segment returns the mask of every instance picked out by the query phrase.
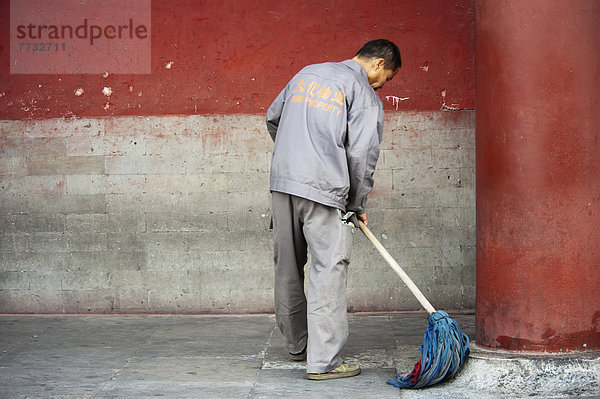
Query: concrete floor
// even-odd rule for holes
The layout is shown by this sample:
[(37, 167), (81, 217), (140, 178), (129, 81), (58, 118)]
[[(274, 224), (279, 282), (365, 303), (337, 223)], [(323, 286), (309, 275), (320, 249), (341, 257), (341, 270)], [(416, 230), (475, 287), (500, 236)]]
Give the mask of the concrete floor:
[[(350, 336), (343, 355), (348, 362), (359, 362), (363, 370), (360, 376), (332, 381), (309, 381), (305, 379), (305, 363), (290, 362), (272, 315), (229, 316), (0, 316), (0, 398), (141, 398), (156, 397), (179, 398), (363, 398), (401, 398), (400, 390), (384, 382), (395, 377), (396, 366), (409, 372), (419, 357), (418, 348), (427, 325), (427, 315), (423, 313), (403, 313), (384, 315), (349, 315)], [(467, 334), (473, 335), (474, 315), (453, 315)]]
[[(423, 313), (396, 313), (381, 315), (349, 315), (350, 337), (343, 354), (347, 362), (358, 362), (364, 370), (360, 376), (332, 381), (310, 381), (305, 379), (305, 364), (290, 361), (272, 315), (219, 316), (24, 316), (8, 315), (0, 316), (0, 398), (266, 398), (469, 398), (494, 397), (478, 391), (454, 389), (459, 379), (425, 390), (400, 390), (385, 383), (398, 370), (403, 374), (409, 373), (420, 356), (418, 349), (427, 325), (427, 315)], [(451, 314), (466, 334), (474, 338), (474, 314)]]

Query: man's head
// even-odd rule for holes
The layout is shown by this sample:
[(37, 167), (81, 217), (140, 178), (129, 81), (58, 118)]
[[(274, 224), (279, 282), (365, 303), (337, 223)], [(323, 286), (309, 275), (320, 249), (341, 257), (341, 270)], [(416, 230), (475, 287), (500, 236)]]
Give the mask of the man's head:
[(377, 39), (366, 43), (357, 53), (353, 59), (359, 63), (365, 70), (368, 76), (370, 85), (376, 90), (382, 87), (387, 81), (392, 79), (398, 71), (401, 66), (401, 56), (398, 47), (393, 43), (384, 39)]

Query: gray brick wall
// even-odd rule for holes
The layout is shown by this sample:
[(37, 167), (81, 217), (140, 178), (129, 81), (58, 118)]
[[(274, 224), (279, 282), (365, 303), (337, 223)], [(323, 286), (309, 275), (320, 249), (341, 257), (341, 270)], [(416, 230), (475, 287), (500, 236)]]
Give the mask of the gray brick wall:
[[(0, 121), (0, 312), (18, 312), (223, 313), (272, 311), (272, 265), (268, 176), (272, 143), (264, 127), (263, 115), (216, 115), (207, 116), (168, 116)], [(392, 112), (386, 118), (385, 134), (373, 192), (368, 205), (370, 228), (437, 307), (450, 309), (474, 307), (475, 237), (474, 112), (470, 111)], [(363, 236), (357, 234), (348, 283), (348, 306), (355, 311), (398, 310), (419, 309), (417, 302)]]

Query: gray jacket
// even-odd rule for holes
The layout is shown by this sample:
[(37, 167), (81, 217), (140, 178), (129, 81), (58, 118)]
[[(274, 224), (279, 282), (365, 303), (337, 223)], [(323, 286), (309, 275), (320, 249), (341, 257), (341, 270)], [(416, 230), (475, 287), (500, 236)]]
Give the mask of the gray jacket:
[(368, 82), (367, 74), (359, 64), (351, 59), (342, 62), (316, 64), (305, 67), (288, 83), (268, 109), (266, 117), (268, 130), (274, 142), (270, 182), (270, 190), (295, 195), (346, 211), (364, 212), (368, 195), (373, 187), (373, 175), (379, 154), (379, 146), (382, 138), (384, 117), (382, 102)]

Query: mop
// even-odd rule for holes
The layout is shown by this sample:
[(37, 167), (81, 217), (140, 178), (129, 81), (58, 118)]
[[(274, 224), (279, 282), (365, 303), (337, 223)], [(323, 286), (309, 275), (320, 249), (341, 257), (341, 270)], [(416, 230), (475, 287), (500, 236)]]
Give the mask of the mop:
[(400, 388), (422, 388), (436, 384), (453, 377), (466, 362), (469, 354), (469, 337), (461, 331), (457, 323), (445, 312), (434, 308), (408, 276), (361, 220), (358, 221), (360, 229), (392, 268), (398, 275), (429, 314), (429, 325), (424, 335), (423, 345), (419, 347), (422, 355), (421, 360), (416, 363), (412, 372), (404, 377), (397, 375), (396, 380), (389, 379), (387, 383)]

